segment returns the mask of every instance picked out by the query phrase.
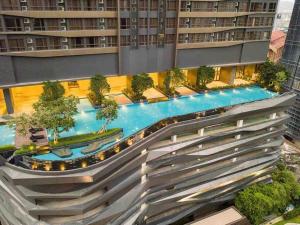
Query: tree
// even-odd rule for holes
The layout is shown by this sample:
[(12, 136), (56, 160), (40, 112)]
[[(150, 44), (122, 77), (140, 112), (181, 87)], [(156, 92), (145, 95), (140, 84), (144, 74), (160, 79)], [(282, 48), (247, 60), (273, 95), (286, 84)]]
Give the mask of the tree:
[(109, 123), (110, 123), (118, 117), (118, 107), (117, 103), (113, 100), (109, 99), (105, 99), (103, 102), (102, 108), (99, 109), (96, 114), (96, 118), (97, 120), (101, 120), (104, 119), (105, 121), (103, 125), (99, 131), (98, 132), (99, 134), (105, 131)]
[(177, 67), (168, 71), (166, 77), (164, 81), (164, 86), (167, 93), (167, 94), (174, 95), (175, 93), (175, 88), (183, 83), (184, 83), (185, 79), (184, 73), (178, 68)]
[(293, 202), (299, 199), (300, 193), (300, 186), (297, 182), (295, 177), (293, 173), (281, 165), (272, 173), (273, 183), (269, 184), (255, 184), (245, 189), (239, 193), (235, 199), (235, 205), (242, 213), (246, 215), (252, 224), (256, 225), (262, 222), (264, 217), (272, 213), (283, 213), (288, 205)]
[(77, 104), (79, 103), (79, 99), (73, 96), (65, 97), (64, 96), (50, 102), (45, 102), (40, 100), (33, 105), (34, 111), (32, 115), (32, 120), (39, 126), (51, 130), (53, 133), (53, 139), (55, 144), (57, 144), (60, 133), (64, 131), (67, 131), (76, 125), (73, 117), (77, 112)]
[(40, 97), (41, 100), (44, 101), (52, 101), (57, 99), (63, 96), (65, 92), (65, 90), (62, 84), (57, 81), (51, 82), (52, 81), (48, 81), (43, 83), (43, 92)]
[(11, 120), (8, 123), (9, 127), (11, 128), (15, 126), (18, 133), (19, 134), (23, 136), (27, 135), (28, 131), (31, 127), (35, 127), (36, 125), (33, 119), (29, 114), (23, 113), (20, 115), (15, 117)]
[(92, 97), (97, 105), (101, 105), (104, 99), (104, 94), (110, 91), (110, 86), (108, 82), (107, 81), (106, 77), (105, 77), (102, 75), (98, 74), (91, 78), (90, 83), (90, 88)]
[(148, 74), (145, 73), (134, 75), (131, 83), (131, 87), (134, 95), (134, 98), (138, 100), (143, 98), (143, 92), (150, 88), (154, 86), (153, 80), (152, 79)]
[(196, 84), (197, 88), (202, 89), (206, 88), (207, 83), (209, 83), (213, 81), (214, 80), (215, 72), (214, 68), (205, 66), (200, 66), (197, 71), (197, 75)]
[(259, 78), (258, 80), (260, 84), (264, 87), (274, 91), (280, 91), (284, 82), (288, 79), (289, 75), (284, 66), (280, 64), (276, 64), (272, 62), (268, 59), (266, 62), (262, 64), (259, 68)]
[(53, 132), (54, 143), (57, 143), (58, 141), (59, 134), (64, 131), (68, 131), (70, 128), (74, 127), (75, 123), (73, 117), (77, 112), (77, 104), (79, 103), (79, 99), (73, 96), (66, 97), (62, 95), (65, 93), (63, 86), (57, 82), (51, 82), (49, 81), (44, 83), (43, 92), (37, 102), (32, 105), (34, 110), (31, 115), (27, 114), (23, 114), (15, 118), (12, 122), (12, 124), (15, 124), (17, 128), (21, 135), (26, 135), (29, 128), (34, 127), (40, 127), (44, 128), (49, 129)]

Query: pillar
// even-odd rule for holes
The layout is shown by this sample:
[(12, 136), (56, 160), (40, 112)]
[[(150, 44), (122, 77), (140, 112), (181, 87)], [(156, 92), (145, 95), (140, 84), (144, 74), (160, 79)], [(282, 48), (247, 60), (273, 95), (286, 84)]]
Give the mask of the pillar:
[(171, 138), (171, 140), (174, 144), (177, 140), (177, 135), (172, 135)]
[(5, 88), (4, 90), (3, 88), (3, 93), (6, 106), (6, 107), (8, 114), (13, 114), (14, 112), (13, 102), (12, 97), (11, 90), (9, 88)]
[(200, 137), (204, 136), (204, 128), (202, 128), (198, 130), (198, 135), (202, 136)]

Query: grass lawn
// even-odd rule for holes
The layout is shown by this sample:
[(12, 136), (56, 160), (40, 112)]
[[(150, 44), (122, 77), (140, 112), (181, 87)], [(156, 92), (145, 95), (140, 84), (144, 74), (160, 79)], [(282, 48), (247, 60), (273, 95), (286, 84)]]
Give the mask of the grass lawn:
[(300, 216), (297, 216), (297, 217), (287, 220), (281, 221), (277, 223), (273, 224), (276, 225), (285, 225), (287, 223), (299, 223), (300, 225)]
[(63, 138), (59, 138), (57, 144), (54, 144), (53, 141), (49, 142), (49, 145), (52, 147), (68, 146), (68, 145), (80, 143), (90, 141), (109, 136), (114, 135), (120, 132), (122, 130), (119, 128), (115, 128), (113, 129), (107, 130), (105, 133), (99, 134), (97, 132), (93, 133), (84, 134), (73, 136)]

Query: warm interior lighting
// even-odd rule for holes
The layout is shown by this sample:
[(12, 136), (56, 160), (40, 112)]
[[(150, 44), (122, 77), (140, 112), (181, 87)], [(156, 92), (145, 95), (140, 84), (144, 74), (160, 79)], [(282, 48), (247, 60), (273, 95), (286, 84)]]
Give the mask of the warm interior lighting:
[(114, 148), (114, 152), (117, 153), (121, 152), (120, 151), (120, 147), (118, 146)]
[(87, 163), (86, 161), (82, 161), (81, 163), (81, 167), (84, 168), (86, 168), (88, 164)]
[(130, 147), (133, 143), (132, 139), (129, 139), (127, 142), (127, 143)]
[(33, 162), (31, 166), (31, 167), (33, 170), (38, 168), (38, 163), (37, 162)]
[(100, 153), (99, 156), (99, 158), (102, 162), (105, 158), (105, 157), (104, 153)]
[(51, 163), (46, 163), (44, 166), (44, 167), (46, 171), (50, 171), (52, 167)]
[(66, 167), (65, 169), (65, 164), (63, 163), (61, 164), (60, 165), (60, 169), (61, 171), (65, 171)]

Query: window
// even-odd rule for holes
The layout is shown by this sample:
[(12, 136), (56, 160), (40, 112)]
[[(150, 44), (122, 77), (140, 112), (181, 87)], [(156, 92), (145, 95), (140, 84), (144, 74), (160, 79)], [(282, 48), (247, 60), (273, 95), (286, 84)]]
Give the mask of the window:
[(147, 45), (147, 35), (139, 35), (139, 45), (143, 45), (141, 46), (146, 45)]
[(158, 8), (158, 0), (150, 0), (150, 9), (153, 10), (157, 10)]
[(83, 23), (82, 19), (68, 19), (68, 26), (69, 30), (82, 30), (83, 28)]
[(83, 38), (77, 37), (75, 38), (71, 38), (71, 48), (83, 48), (84, 46)]
[[(44, 0), (45, 4), (44, 2), (45, 8), (47, 10), (57, 10), (57, 5), (56, 0)], [(39, 0), (39, 4), (41, 4), (41, 1)]]
[(147, 28), (147, 18), (140, 18), (139, 21), (139, 27), (143, 28)]
[(90, 29), (97, 29), (97, 19), (84, 19), (84, 28), (89, 30)]
[(170, 11), (176, 11), (176, 1), (174, 0), (168, 0), (167, 3), (167, 10)]
[(11, 51), (25, 51), (25, 47), (24, 40), (22, 39), (9, 39), (8, 42), (10, 50)]
[(46, 21), (45, 21), (47, 25), (47, 29), (50, 30), (59, 30), (59, 26), (60, 20), (58, 19), (46, 19)]
[(68, 8), (66, 9), (71, 10), (75, 10), (73, 11), (81, 10), (81, 7), (80, 0), (66, 0), (66, 4)]
[(21, 2), (18, 0), (1, 0), (2, 8), (4, 10), (18, 10), (20, 5), (19, 3)]
[(130, 44), (130, 36), (121, 36), (121, 46), (129, 46)]
[(22, 31), (21, 23), (19, 18), (4, 18), (4, 21), (7, 31)]
[(36, 49), (39, 50), (44, 50), (48, 49), (47, 42), (47, 38), (37, 38), (35, 39), (36, 45)]
[(147, 10), (147, 6), (148, 2), (147, 0), (139, 0), (139, 9), (143, 11), (146, 10)]
[(175, 28), (176, 26), (176, 22), (175, 18), (166, 18), (166, 27), (169, 28)]
[(116, 0), (110, 0), (105, 3), (107, 3), (106, 8), (108, 11), (115, 11), (117, 8), (117, 4)]
[(276, 3), (269, 3), (269, 10), (267, 11), (271, 12), (275, 12), (276, 10)]
[(45, 30), (45, 26), (44, 21), (43, 19), (34, 19), (33, 26), (35, 31), (36, 30), (41, 31)]
[(87, 40), (87, 47), (98, 47), (98, 37), (88, 37)]
[(128, 29), (130, 26), (130, 19), (128, 18), (120, 18), (120, 25), (121, 29)]
[(60, 38), (56, 37), (50, 37), (49, 40), (49, 48), (52, 49), (61, 49), (61, 42)]
[(158, 19), (156, 18), (150, 18), (150, 28), (157, 28), (158, 26)]
[(5, 40), (0, 40), (0, 52), (6, 52), (7, 50), (5, 42)]
[(99, 1), (95, 0), (85, 0), (84, 2), (85, 6), (84, 4), (84, 10), (95, 11), (97, 10), (97, 2)]

